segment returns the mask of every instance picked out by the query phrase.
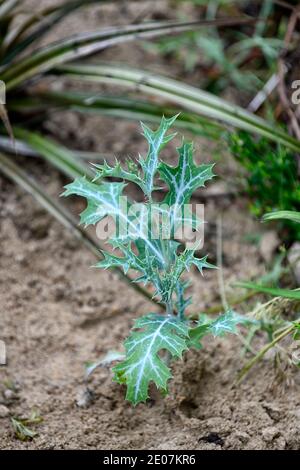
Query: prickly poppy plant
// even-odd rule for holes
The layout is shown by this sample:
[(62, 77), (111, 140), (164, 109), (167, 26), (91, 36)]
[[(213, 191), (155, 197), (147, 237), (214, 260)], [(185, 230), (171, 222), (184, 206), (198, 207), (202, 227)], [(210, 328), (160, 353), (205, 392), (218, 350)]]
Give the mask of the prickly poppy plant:
[[(199, 317), (199, 322), (191, 322), (186, 314), (186, 309), (191, 302), (190, 298), (186, 297), (187, 282), (182, 276), (194, 266), (202, 273), (203, 269), (214, 267), (207, 261), (207, 257), (199, 258), (195, 255), (198, 243), (183, 243), (177, 237), (179, 229), (188, 227), (196, 235), (203, 222), (191, 211), (189, 205), (194, 191), (213, 178), (213, 165), (204, 164), (196, 165), (193, 158), (193, 144), (184, 142), (178, 150), (179, 156), (177, 167), (170, 166), (159, 159), (160, 152), (175, 135), (168, 133), (177, 116), (169, 119), (162, 118), (159, 128), (155, 131), (142, 124), (143, 133), (148, 143), (148, 154), (144, 157), (140, 155), (137, 161), (129, 160), (125, 169), (117, 161), (114, 167), (107, 164), (94, 165), (95, 176), (92, 182), (85, 178), (78, 178), (66, 187), (64, 196), (77, 195), (87, 199), (87, 208), (81, 213), (81, 222), (87, 226), (96, 224), (109, 216), (114, 220), (115, 228), (113, 235), (107, 240), (108, 250), (102, 252), (104, 258), (96, 266), (103, 269), (117, 267), (137, 274), (132, 280), (152, 287), (154, 296), (165, 306), (165, 313), (150, 313), (135, 320), (132, 332), (124, 344), (125, 354), (121, 361), (113, 368), (114, 380), (127, 386), (126, 399), (135, 405), (148, 399), (149, 382), (153, 382), (166, 395), (168, 382), (171, 377), (170, 359), (181, 358), (184, 352), (191, 347), (201, 348), (200, 339), (206, 335), (221, 336), (228, 332), (235, 332), (239, 317), (230, 310), (213, 321), (205, 316)], [(141, 189), (144, 195), (144, 202), (136, 204), (127, 200), (124, 191), (127, 183), (133, 183)], [(162, 202), (155, 202), (153, 193), (163, 185), (167, 188), (166, 196)]]

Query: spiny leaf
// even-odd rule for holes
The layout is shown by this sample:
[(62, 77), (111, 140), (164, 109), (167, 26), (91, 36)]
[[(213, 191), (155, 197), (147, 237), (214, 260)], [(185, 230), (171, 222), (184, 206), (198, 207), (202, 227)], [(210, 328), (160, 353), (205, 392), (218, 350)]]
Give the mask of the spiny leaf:
[(157, 258), (162, 264), (165, 264), (165, 260), (156, 241), (151, 239), (148, 235), (148, 211), (146, 205), (142, 204), (137, 204), (135, 208), (139, 209), (138, 217), (130, 215), (130, 207), (127, 200), (124, 203), (126, 207), (122, 204), (120, 199), (125, 185), (124, 183), (119, 183), (101, 182), (101, 184), (96, 184), (89, 181), (85, 178), (78, 178), (72, 183), (67, 185), (63, 196), (67, 196), (75, 194), (86, 198), (88, 202), (88, 206), (81, 215), (81, 222), (87, 225), (91, 223), (95, 224), (108, 215), (114, 217), (117, 227), (116, 234), (109, 242), (113, 244), (120, 242), (127, 243), (133, 240), (140, 239), (144, 241), (148, 248)]
[(202, 275), (204, 268), (215, 268), (215, 266), (207, 262), (207, 255), (200, 259), (195, 257), (195, 250), (186, 249), (183, 253), (177, 256), (175, 261), (169, 274), (171, 276), (174, 278), (174, 282), (176, 283), (184, 271), (189, 271), (192, 265), (195, 265)]
[(189, 202), (194, 191), (198, 188), (204, 186), (206, 181), (210, 180), (214, 175), (212, 171), (213, 165), (195, 165), (193, 159), (193, 143), (185, 143), (178, 149), (179, 153), (179, 162), (177, 167), (173, 167), (161, 162), (159, 166), (159, 173), (161, 178), (169, 187), (169, 191), (164, 201), (166, 203), (172, 206), (180, 207)]
[(210, 332), (215, 336), (223, 336), (228, 333), (236, 334), (237, 332), (237, 328), (236, 328), (239, 323), (241, 323), (241, 319), (240, 316), (235, 314), (232, 310), (228, 310), (228, 311), (221, 315), (209, 325), (209, 332)]
[(122, 256), (118, 256), (105, 251), (102, 251), (104, 257), (105, 258), (95, 265), (97, 267), (105, 269), (112, 267), (117, 267), (117, 266), (122, 268), (125, 274), (131, 269), (137, 270), (145, 274), (147, 270), (147, 265), (141, 256), (137, 256), (129, 245), (127, 246), (119, 244), (118, 248), (122, 251)]
[[(96, 267), (107, 269), (107, 268), (116, 267), (121, 268), (126, 275), (130, 268), (137, 271), (140, 273), (138, 277), (132, 279), (133, 282), (147, 284), (151, 283), (156, 288), (153, 296), (165, 301), (169, 299), (170, 291), (169, 286), (166, 286), (166, 282), (164, 278), (160, 273), (163, 268), (161, 263), (150, 251), (144, 240), (140, 239), (135, 241), (138, 249), (136, 255), (133, 251), (130, 243), (125, 245), (116, 241), (113, 247), (120, 249), (121, 255), (119, 256), (105, 251), (101, 251), (105, 259), (96, 264)], [(161, 248), (158, 241), (153, 241), (156, 245), (156, 249), (161, 251)]]
[(176, 294), (177, 298), (176, 302), (176, 306), (179, 318), (182, 319), (184, 318), (185, 311), (187, 307), (191, 304), (191, 297), (185, 297), (185, 292), (187, 288), (188, 288), (190, 284), (188, 281), (184, 282), (183, 282), (179, 280), (176, 285)]
[(126, 359), (122, 362), (113, 368), (115, 374), (114, 379), (119, 383), (127, 385), (127, 390), (126, 399), (135, 405), (148, 399), (148, 388), (150, 382), (154, 382), (158, 388), (165, 393), (167, 390), (167, 383), (171, 376), (170, 369), (158, 354), (161, 350), (168, 350), (173, 357), (181, 358), (184, 350), (187, 349), (188, 329), (187, 324), (169, 316), (160, 316), (156, 314), (150, 314), (135, 321), (133, 332), (125, 342), (126, 354)]
[(93, 165), (96, 170), (96, 174), (93, 180), (94, 182), (100, 179), (112, 177), (116, 178), (120, 178), (127, 181), (132, 182), (136, 184), (144, 191), (144, 184), (143, 180), (139, 175), (137, 167), (132, 161), (127, 161), (128, 170), (123, 169), (120, 163), (116, 160), (115, 166), (109, 166), (106, 161), (101, 165), (95, 164)]
[(198, 349), (202, 347), (199, 341), (206, 335), (211, 334), (216, 337), (217, 336), (221, 337), (228, 333), (237, 334), (237, 325), (248, 321), (242, 317), (231, 310), (229, 310), (214, 320), (211, 320), (206, 316), (200, 318), (197, 326), (189, 330), (189, 338), (190, 336), (189, 346)]
[(195, 258), (193, 250), (186, 250), (181, 254), (176, 256), (176, 250), (173, 254), (173, 259), (170, 264), (169, 269), (166, 269), (162, 266), (156, 264), (155, 259), (146, 261), (150, 267), (150, 270), (147, 274), (152, 283), (156, 288), (155, 295), (161, 298), (163, 302), (168, 303), (171, 299), (174, 291), (176, 291), (178, 287), (178, 282), (184, 271), (189, 271), (193, 263), (199, 270), (202, 273), (203, 268), (213, 268), (215, 267), (206, 261), (206, 256), (201, 259)]
[[(87, 199), (88, 203), (87, 209), (81, 214), (81, 223), (88, 225), (93, 221), (92, 223), (95, 223), (101, 220), (107, 215), (118, 215), (120, 212), (120, 206), (119, 199), (122, 194), (125, 184), (123, 183), (111, 183), (103, 182), (100, 186), (90, 182), (86, 178), (82, 177), (83, 178), (78, 178), (71, 183), (65, 186), (65, 192), (61, 195), (65, 196), (74, 195), (79, 195), (84, 197)], [(93, 210), (95, 215), (92, 217)]]
[(159, 162), (158, 157), (159, 153), (162, 149), (176, 134), (166, 135), (166, 133), (172, 125), (177, 117), (178, 116), (174, 116), (174, 117), (167, 119), (164, 116), (162, 119), (159, 128), (155, 131), (153, 131), (143, 123), (142, 124), (143, 133), (147, 140), (149, 147), (147, 156), (145, 159), (140, 156), (139, 161), (143, 171), (144, 175), (144, 191), (147, 196), (151, 199), (151, 192), (155, 189), (154, 182), (154, 178), (157, 171)]

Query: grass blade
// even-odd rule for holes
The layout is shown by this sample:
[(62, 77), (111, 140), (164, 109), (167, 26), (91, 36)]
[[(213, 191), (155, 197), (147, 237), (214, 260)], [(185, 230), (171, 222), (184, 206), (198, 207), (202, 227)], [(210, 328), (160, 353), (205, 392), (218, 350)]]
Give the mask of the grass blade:
[(21, 60), (15, 65), (7, 67), (2, 76), (2, 80), (6, 83), (7, 92), (20, 84), (26, 80), (32, 77), (50, 70), (57, 65), (92, 54), (104, 49), (126, 41), (130, 41), (138, 39), (144, 39), (196, 29), (201, 26), (218, 25), (230, 25), (246, 23), (253, 23), (253, 19), (223, 19), (212, 21), (170, 22), (159, 22), (115, 27), (95, 32), (78, 34), (58, 42), (53, 43), (48, 46), (36, 51), (28, 57)]
[(263, 221), (267, 221), (281, 219), (285, 219), (289, 220), (293, 222), (300, 223), (300, 212), (292, 211), (275, 211), (277, 212), (273, 212), (265, 214), (264, 215), (262, 219)]
[(282, 297), (292, 299), (300, 300), (300, 290), (298, 289), (293, 290), (277, 288), (267, 287), (255, 283), (249, 282), (240, 282), (233, 284), (237, 287), (239, 287), (247, 289), (251, 289), (257, 292), (268, 294), (272, 296)]
[(42, 156), (67, 176), (72, 179), (82, 175), (92, 176), (92, 173), (88, 165), (84, 163), (69, 150), (61, 145), (59, 145), (47, 138), (46, 138), (35, 132), (31, 132), (14, 126), (13, 131), (15, 136), (23, 141), (31, 148)]
[(9, 118), (6, 108), (6, 107), (4, 104), (0, 103), (0, 120), (2, 121), (5, 128), (9, 136), (12, 143), (13, 145), (14, 141), (14, 136), (13, 132)]
[[(48, 111), (49, 105), (54, 106), (56, 111), (58, 107), (64, 109), (68, 108), (78, 112), (99, 114), (111, 117), (150, 122), (155, 123), (159, 123), (163, 114), (166, 118), (174, 116), (179, 113), (179, 109), (174, 107), (153, 104), (146, 101), (141, 101), (124, 97), (102, 96), (98, 94), (69, 92), (38, 92), (35, 96), (19, 101), (10, 101), (10, 109), (20, 112), (26, 113), (26, 111)], [(219, 139), (223, 131), (222, 126), (207, 119), (195, 114), (181, 112), (173, 126), (196, 135), (203, 136), (213, 139)]]
[[(0, 49), (6, 52), (5, 57), (4, 64), (12, 60), (37, 39), (41, 39), (47, 32), (67, 16), (82, 7), (95, 3), (100, 4), (99, 0), (86, 0), (84, 2), (81, 0), (72, 0), (60, 5), (49, 7), (35, 13), (18, 26), (11, 30), (4, 39)], [(112, 0), (100, 0), (103, 3), (111, 3)], [(37, 28), (31, 32), (29, 31), (37, 24)], [(27, 36), (23, 37), (28, 32)]]
[(20, 2), (20, 0), (5, 0), (0, 6), (0, 21), (3, 21), (11, 12)]
[(117, 85), (148, 94), (158, 96), (194, 113), (206, 116), (211, 119), (218, 120), (228, 125), (240, 128), (266, 137), (274, 141), (282, 144), (288, 147), (294, 151), (300, 152), (300, 142), (289, 135), (280, 129), (276, 128), (263, 119), (210, 93), (172, 79), (145, 71), (131, 69), (115, 64), (103, 64), (93, 65), (71, 64), (62, 66), (56, 69), (58, 73), (82, 80)]
[(21, 140), (15, 139), (14, 142), (8, 137), (0, 135), (0, 150), (10, 154), (15, 154), (25, 156), (33, 157), (37, 157), (38, 153), (33, 150), (33, 149), (23, 142)]
[[(102, 259), (101, 246), (95, 243), (95, 241), (78, 225), (78, 221), (66, 210), (59, 205), (55, 200), (45, 193), (44, 189), (34, 181), (18, 166), (11, 161), (11, 159), (0, 153), (0, 171), (17, 184), (24, 190), (33, 196), (41, 206), (45, 209), (78, 239), (90, 250), (97, 259)], [(114, 268), (122, 280), (129, 284), (135, 290), (154, 303), (157, 304), (152, 298), (152, 294), (150, 294), (144, 289), (135, 283), (132, 283), (131, 279), (122, 272), (121, 270)]]
[[(43, 156), (37, 151), (36, 151), (22, 140), (16, 139), (13, 143), (9, 137), (0, 135), (0, 150), (13, 155), (18, 155), (28, 157), (39, 158)], [(104, 161), (104, 157), (97, 152), (89, 151), (84, 151), (72, 150), (72, 154), (78, 159), (82, 159), (91, 162), (95, 162), (99, 163)]]

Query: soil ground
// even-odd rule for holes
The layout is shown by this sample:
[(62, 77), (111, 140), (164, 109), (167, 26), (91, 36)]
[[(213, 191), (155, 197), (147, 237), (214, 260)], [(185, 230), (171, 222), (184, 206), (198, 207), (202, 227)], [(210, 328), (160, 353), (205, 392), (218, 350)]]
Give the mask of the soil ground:
[[(284, 383), (278, 381), (270, 359), (263, 360), (239, 386), (235, 385), (237, 373), (244, 361), (240, 354), (242, 345), (237, 337), (231, 336), (224, 339), (205, 339), (203, 350), (190, 352), (173, 366), (174, 379), (170, 383), (170, 395), (164, 399), (153, 389), (150, 401), (134, 408), (124, 400), (124, 389), (113, 382), (109, 369), (98, 369), (87, 384), (93, 398), (87, 407), (78, 406), (85, 394), (84, 363), (96, 360), (110, 350), (118, 350), (136, 317), (153, 310), (155, 306), (126, 285), (113, 273), (89, 268), (95, 261), (92, 255), (63, 228), (42, 210), (33, 199), (1, 176), (0, 181), (0, 297), (1, 301), (0, 336), (7, 344), (8, 365), (0, 369), (0, 403), (9, 409), (9, 416), (0, 418), (0, 448), (5, 449), (229, 449), (300, 449), (300, 373), (292, 372)], [(216, 246), (215, 223), (218, 216), (222, 215), (224, 236), (223, 251), (225, 284), (229, 287), (233, 281), (263, 274), (266, 270), (259, 245), (251, 242), (249, 234), (262, 234), (263, 228), (249, 217), (246, 199), (226, 196), (213, 196), (205, 198), (205, 217), (208, 222), (203, 253), (209, 253), (211, 262), (215, 261)], [(51, 116), (46, 127), (60, 136), (61, 142), (88, 150), (97, 150), (102, 155), (124, 157), (129, 154), (134, 156), (146, 149), (137, 124), (94, 117), (86, 118), (70, 113)], [(140, 2), (137, 8), (121, 10), (116, 6), (94, 7), (67, 20), (67, 27), (58, 27), (54, 37), (70, 32), (95, 28), (103, 24), (118, 24), (132, 20), (152, 2)], [(201, 311), (221, 301), (216, 273), (210, 270), (204, 278), (195, 272), (191, 273), (193, 300), (192, 311)], [(19, 160), (39, 180), (52, 196), (59, 195), (66, 180), (39, 160)], [(21, 442), (14, 437), (10, 416), (29, 416), (33, 409), (37, 410), (44, 420), (36, 429), (39, 435), (29, 442)], [(131, 45), (105, 52), (100, 58), (128, 61), (129, 54), (132, 63), (145, 63), (145, 49), (140, 45)], [(219, 159), (216, 169), (219, 179), (210, 189), (225, 191), (235, 174), (234, 164), (229, 159)], [(210, 144), (197, 140), (197, 161), (209, 161), (215, 158), (209, 152)], [(149, 61), (155, 62), (154, 67), (172, 73), (162, 59), (157, 59), (149, 53)], [(77, 214), (83, 207), (82, 200), (64, 201)], [(153, 2), (160, 13), (170, 14), (165, 2)], [(170, 146), (165, 158), (175, 162), (174, 146)], [(42, 3), (34, 0), (23, 2), (30, 8)], [(228, 295), (235, 291), (228, 287)]]

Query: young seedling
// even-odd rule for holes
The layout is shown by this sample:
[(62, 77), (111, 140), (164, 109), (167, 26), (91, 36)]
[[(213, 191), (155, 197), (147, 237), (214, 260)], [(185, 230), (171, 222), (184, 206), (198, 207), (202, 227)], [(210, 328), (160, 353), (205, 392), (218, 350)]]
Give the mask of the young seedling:
[[(205, 256), (200, 259), (194, 256), (199, 243), (186, 243), (185, 249), (176, 238), (179, 230), (187, 227), (197, 235), (202, 222), (189, 208), (192, 193), (213, 177), (213, 165), (207, 164), (195, 165), (193, 157), (193, 144), (184, 142), (178, 150), (179, 160), (177, 167), (170, 166), (159, 160), (159, 155), (164, 146), (175, 136), (167, 133), (177, 117), (168, 119), (162, 118), (159, 128), (154, 131), (142, 124), (143, 133), (148, 143), (148, 152), (145, 158), (141, 156), (137, 161), (129, 160), (125, 169), (118, 162), (113, 166), (109, 166), (106, 162), (102, 165), (94, 165), (95, 176), (92, 182), (85, 178), (79, 178), (66, 186), (65, 196), (78, 195), (87, 199), (87, 208), (81, 213), (81, 222), (87, 226), (98, 223), (108, 216), (112, 217), (115, 223), (115, 232), (107, 241), (112, 250), (103, 252), (103, 260), (98, 263), (96, 267), (105, 268), (121, 267), (126, 274), (129, 270), (140, 273), (132, 280), (154, 287), (153, 295), (165, 306), (165, 313), (150, 313), (135, 320), (133, 329), (129, 337), (125, 342), (125, 356), (113, 369), (115, 382), (127, 385), (127, 399), (135, 405), (146, 400), (148, 396), (149, 383), (154, 382), (163, 393), (167, 394), (167, 383), (171, 376), (169, 365), (169, 358), (181, 358), (184, 351), (192, 347), (201, 348), (200, 340), (204, 335), (211, 334), (221, 336), (228, 332), (235, 332), (239, 317), (230, 311), (213, 320), (203, 317), (197, 322), (191, 322), (186, 315), (186, 309), (192, 300), (186, 297), (187, 282), (182, 279), (184, 273), (194, 266), (202, 273), (204, 268), (213, 268)], [(127, 183), (133, 183), (141, 189), (144, 195), (144, 202), (137, 204), (128, 201), (123, 194)], [(154, 201), (154, 191), (158, 189), (158, 176), (167, 188), (165, 199), (160, 203)], [(110, 179), (122, 179), (117, 182)]]

